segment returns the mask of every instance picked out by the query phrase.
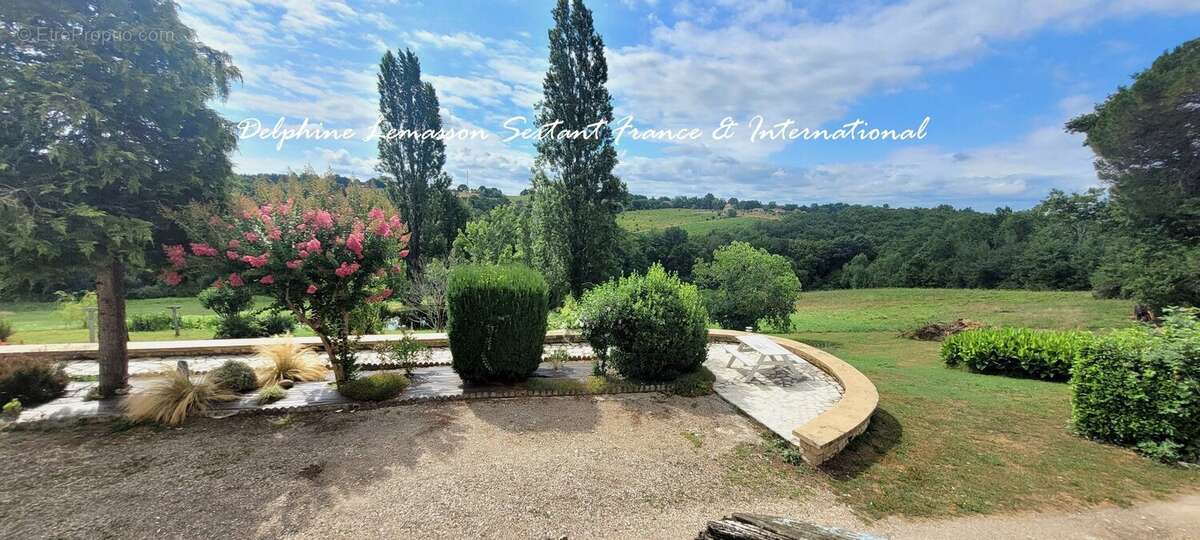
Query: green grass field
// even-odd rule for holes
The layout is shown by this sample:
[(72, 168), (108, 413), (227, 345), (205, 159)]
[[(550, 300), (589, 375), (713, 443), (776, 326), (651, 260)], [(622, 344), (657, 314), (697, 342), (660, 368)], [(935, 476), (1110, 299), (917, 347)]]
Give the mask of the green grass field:
[(868, 431), (816, 474), (847, 502), (867, 516), (905, 515), (922, 516), (1063, 509), (1104, 502), (1123, 504), (1200, 487), (1200, 470), (1171, 467), (1143, 458), (1128, 450), (1083, 439), (1070, 432), (1070, 392), (1067, 384), (975, 374), (944, 367), (938, 357), (939, 343), (903, 339), (897, 333), (929, 321), (944, 321), (964, 317), (995, 325), (1020, 325), (1054, 329), (1108, 329), (1131, 325), (1131, 305), (1125, 301), (1095, 300), (1086, 292), (879, 289), (803, 293), (790, 337), (825, 349), (855, 366), (874, 381), (880, 393), (880, 405)]
[(778, 219), (773, 215), (762, 212), (739, 212), (737, 217), (725, 217), (723, 213), (717, 211), (673, 208), (663, 209), (626, 211), (619, 214), (617, 218), (619, 226), (631, 232), (642, 232), (665, 229), (669, 227), (680, 227), (690, 235), (702, 235), (714, 230), (725, 228), (745, 227), (764, 220)]

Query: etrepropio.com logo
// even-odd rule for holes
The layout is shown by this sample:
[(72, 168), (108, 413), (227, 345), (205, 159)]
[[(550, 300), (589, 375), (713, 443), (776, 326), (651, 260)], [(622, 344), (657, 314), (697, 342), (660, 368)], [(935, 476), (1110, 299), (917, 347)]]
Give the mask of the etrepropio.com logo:
[(31, 26), (18, 29), (17, 35), (18, 40), (28, 42), (61, 41), (117, 42), (122, 41), (173, 41), (176, 33), (172, 30), (143, 29), (139, 30), (115, 30), (111, 29), (95, 30), (90, 30), (83, 28), (64, 28)]

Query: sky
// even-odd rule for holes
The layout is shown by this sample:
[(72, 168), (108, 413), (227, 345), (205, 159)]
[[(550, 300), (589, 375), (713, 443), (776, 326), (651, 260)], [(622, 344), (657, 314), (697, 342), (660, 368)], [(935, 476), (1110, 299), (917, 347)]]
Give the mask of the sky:
[[(838, 202), (900, 206), (950, 205), (984, 210), (1032, 207), (1052, 189), (1080, 191), (1099, 184), (1081, 135), (1064, 131), (1065, 121), (1089, 110), (1165, 51), (1200, 35), (1200, 0), (909, 0), (903, 1), (587, 0), (605, 47), (617, 123), (657, 134), (640, 140), (626, 129), (617, 147), (620, 162), (615, 171), (633, 193), (651, 196), (704, 195), (802, 204)], [(420, 57), (423, 77), (437, 88), (445, 128), (476, 134), (474, 138), (448, 138), (446, 170), (458, 184), (495, 186), (512, 195), (527, 187), (535, 155), (533, 140), (511, 129), (530, 128), (546, 67), (553, 0), (440, 1), (370, 0), (181, 0), (180, 15), (206, 45), (229, 52), (244, 76), (227, 100), (212, 105), (243, 128), (233, 164), (241, 173), (277, 173), (310, 168), (363, 178), (377, 176), (377, 71), (384, 51), (410, 48)], [(789, 120), (793, 128), (833, 132), (852, 121), (868, 129), (915, 130), (928, 118), (919, 138), (881, 140), (754, 137), (756, 116), (764, 129)], [(354, 135), (341, 139), (264, 137), (280, 120), (286, 129), (307, 125)], [(692, 138), (666, 137), (684, 130), (697, 130)], [(734, 124), (716, 136), (723, 121)]]

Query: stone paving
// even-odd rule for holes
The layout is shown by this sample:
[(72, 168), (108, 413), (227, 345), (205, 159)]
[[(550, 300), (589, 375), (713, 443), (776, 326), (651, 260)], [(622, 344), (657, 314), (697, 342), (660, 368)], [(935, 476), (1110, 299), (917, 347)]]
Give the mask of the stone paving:
[(738, 345), (727, 343), (710, 343), (708, 357), (705, 364), (716, 376), (715, 391), (723, 398), (783, 438), (797, 444), (797, 438), (791, 433), (794, 429), (807, 423), (834, 406), (842, 398), (843, 390), (837, 381), (823, 371), (799, 357), (793, 366), (772, 368), (759, 371), (749, 382), (743, 379), (750, 372), (744, 365), (735, 362), (733, 367), (727, 367), (731, 354), (725, 349)]

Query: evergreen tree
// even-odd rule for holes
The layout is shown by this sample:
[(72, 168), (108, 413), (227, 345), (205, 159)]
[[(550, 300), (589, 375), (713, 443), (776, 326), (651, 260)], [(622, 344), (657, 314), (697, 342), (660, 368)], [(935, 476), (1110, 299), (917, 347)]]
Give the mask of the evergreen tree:
[(450, 179), (442, 170), (445, 163), (445, 143), (440, 137), (430, 136), (441, 131), (442, 127), (436, 91), (430, 83), (421, 81), (420, 63), (416, 55), (408, 49), (397, 54), (387, 51), (381, 59), (378, 85), (380, 110), (379, 171), (384, 173), (389, 194), (410, 231), (407, 273), (411, 277), (420, 273), (424, 249), (440, 231), (432, 221), (439, 212), (433, 211), (434, 206), (444, 203), (443, 192), (449, 191)]
[[(552, 130), (552, 135), (540, 139), (537, 144), (539, 166), (548, 169), (549, 179), (535, 183), (535, 204), (539, 198), (552, 206), (562, 204), (562, 220), (535, 210), (534, 218), (539, 236), (546, 238), (558, 233), (541, 228), (561, 225), (565, 251), (562, 255), (570, 292), (578, 296), (588, 287), (605, 281), (614, 274), (616, 266), (612, 248), (618, 235), (615, 218), (626, 195), (625, 186), (613, 173), (617, 157), (609, 124), (613, 118), (611, 98), (606, 88), (607, 70), (602, 39), (595, 31), (591, 13), (580, 0), (559, 0), (552, 13), (555, 23), (549, 32), (549, 69), (544, 80), (544, 99), (539, 105), (537, 123), (543, 129)], [(584, 137), (555, 136), (561, 133), (585, 133)]]
[[(144, 266), (149, 252), (175, 232), (161, 211), (193, 201), (219, 200), (225, 192), (232, 172), (228, 154), (237, 144), (232, 125), (205, 104), (212, 98), (227, 96), (230, 82), (240, 76), (227, 54), (205, 47), (181, 21), (171, 0), (122, 0), (107, 2), (51, 2), (11, 0), (0, 3), (0, 157), (0, 277), (8, 287), (26, 287), (69, 273), (87, 272), (94, 275), (99, 309), (99, 393), (108, 397), (126, 385), (128, 366), (124, 284), (126, 271)], [(99, 34), (143, 36), (147, 39), (29, 39), (31, 28), (50, 34), (71, 36), (78, 28)]]

